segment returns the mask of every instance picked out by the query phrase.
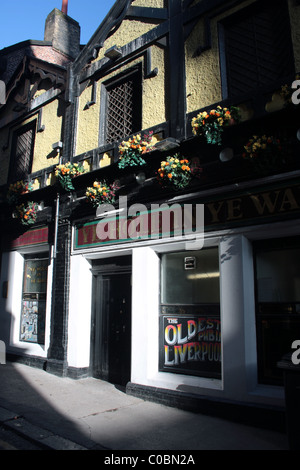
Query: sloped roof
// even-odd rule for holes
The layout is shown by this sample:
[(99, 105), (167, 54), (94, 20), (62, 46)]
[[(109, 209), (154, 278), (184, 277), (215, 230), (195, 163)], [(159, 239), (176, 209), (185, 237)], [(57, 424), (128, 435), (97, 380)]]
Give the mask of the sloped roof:
[(50, 64), (57, 65), (61, 67), (66, 67), (72, 60), (66, 55), (52, 47), (51, 42), (43, 41), (36, 41), (28, 40), (3, 49), (0, 52), (0, 79), (4, 81), (7, 85), (22, 62), (25, 56), (39, 59)]

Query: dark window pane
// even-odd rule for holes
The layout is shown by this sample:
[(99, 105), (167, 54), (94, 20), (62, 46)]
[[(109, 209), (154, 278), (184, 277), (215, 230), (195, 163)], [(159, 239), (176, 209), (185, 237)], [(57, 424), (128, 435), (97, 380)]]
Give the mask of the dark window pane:
[(162, 258), (162, 283), (161, 292), (163, 304), (180, 304), (219, 303), (220, 299), (219, 288), (219, 271), (218, 248), (204, 250), (198, 251), (164, 254)]
[(124, 76), (106, 85), (107, 96), (106, 119), (106, 143), (112, 143), (141, 130), (141, 86), (142, 76), (140, 68), (130, 72)]
[(300, 250), (299, 241), (292, 239), (278, 239), (254, 244), (255, 252), (256, 282), (256, 291), (257, 309), (256, 314), (257, 336), (258, 369), (260, 383), (282, 384), (282, 372), (277, 366), (283, 355), (291, 351), (291, 345), (294, 340), (300, 338)]
[(33, 152), (35, 133), (35, 121), (25, 128), (20, 130), (14, 134), (13, 141), (13, 147), (11, 163), (11, 173), (10, 178), (12, 181), (21, 180), (27, 177), (31, 170)]
[(290, 32), (290, 23), (287, 2), (278, 2), (257, 2), (259, 5), (252, 6), (233, 16), (224, 22), (224, 31), (226, 62), (227, 84), (228, 92), (230, 97), (246, 94), (253, 89), (263, 87), (284, 77), (294, 73), (293, 51)]

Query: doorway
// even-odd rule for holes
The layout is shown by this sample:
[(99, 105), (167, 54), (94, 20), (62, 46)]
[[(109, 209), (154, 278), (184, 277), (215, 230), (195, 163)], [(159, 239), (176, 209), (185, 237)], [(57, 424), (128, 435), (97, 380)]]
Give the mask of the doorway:
[(93, 377), (103, 379), (115, 384), (125, 386), (130, 379), (131, 349), (131, 258), (125, 257), (118, 259), (93, 267), (94, 275), (93, 298), (94, 309), (92, 321), (92, 356), (91, 360)]

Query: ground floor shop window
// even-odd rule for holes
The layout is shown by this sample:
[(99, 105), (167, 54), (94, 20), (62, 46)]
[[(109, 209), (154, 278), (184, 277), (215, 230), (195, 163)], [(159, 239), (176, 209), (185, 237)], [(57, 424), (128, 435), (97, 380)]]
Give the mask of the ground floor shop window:
[(167, 253), (162, 255), (161, 262), (161, 295), (160, 318), (160, 343), (159, 366), (160, 371), (180, 373), (205, 377), (221, 378), (221, 340), (219, 270), (218, 248), (212, 248), (199, 251)]
[(256, 282), (256, 316), (257, 338), (258, 370), (259, 383), (282, 385), (282, 371), (277, 367), (277, 363), (283, 355), (290, 352), (292, 342), (296, 339), (300, 339), (300, 237), (271, 240), (254, 243)]
[(46, 302), (47, 275), (48, 265), (48, 258), (37, 258), (31, 257), (25, 259), (24, 267), (23, 288), (22, 300), (21, 321), (20, 340), (33, 343), (44, 344), (45, 340), (45, 324)]

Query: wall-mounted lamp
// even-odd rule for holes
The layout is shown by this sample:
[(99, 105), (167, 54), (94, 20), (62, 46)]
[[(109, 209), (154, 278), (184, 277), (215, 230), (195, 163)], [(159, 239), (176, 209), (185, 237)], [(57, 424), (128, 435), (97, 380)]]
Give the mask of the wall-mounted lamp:
[(55, 150), (58, 154), (61, 149), (62, 151), (63, 146), (63, 142), (59, 141), (53, 144), (52, 145), (53, 150)]
[(179, 143), (175, 138), (169, 137), (171, 138), (167, 138), (161, 141), (156, 143), (155, 146), (156, 149), (166, 151), (164, 150), (169, 150), (179, 147)]
[(121, 57), (122, 56), (122, 52), (120, 48), (115, 45), (113, 46), (104, 52), (104, 56), (112, 60), (115, 60)]
[[(102, 218), (108, 216), (115, 216), (118, 214), (119, 214), (125, 210), (126, 209), (122, 208), (114, 210), (106, 211), (106, 206), (107, 205), (103, 204), (97, 207), (96, 216), (98, 218)], [(109, 204), (108, 205), (109, 207)]]
[(219, 157), (221, 162), (226, 162), (232, 160), (234, 156), (233, 149), (231, 148), (225, 148), (220, 152)]
[(296, 135), (298, 140), (300, 141), (300, 128), (299, 130), (298, 128), (297, 133)]
[(41, 211), (45, 208), (44, 203), (44, 201), (40, 201), (42, 202), (39, 202), (37, 210), (40, 211)]
[[(78, 200), (76, 192), (71, 192), (68, 196), (69, 199), (71, 203), (73, 203)], [(78, 198), (81, 199), (85, 199), (85, 195), (83, 198)]]
[(136, 180), (139, 185), (141, 185), (145, 182), (146, 178), (146, 176), (144, 172), (141, 172), (136, 175), (135, 176)]

